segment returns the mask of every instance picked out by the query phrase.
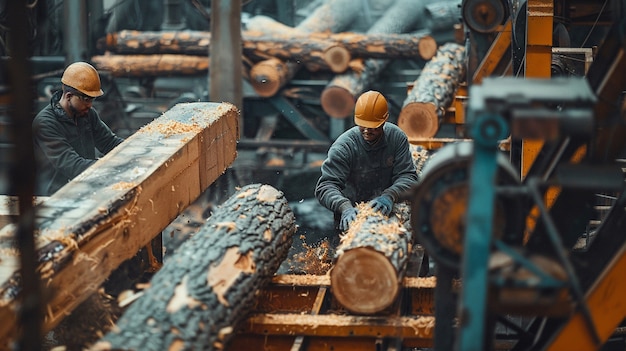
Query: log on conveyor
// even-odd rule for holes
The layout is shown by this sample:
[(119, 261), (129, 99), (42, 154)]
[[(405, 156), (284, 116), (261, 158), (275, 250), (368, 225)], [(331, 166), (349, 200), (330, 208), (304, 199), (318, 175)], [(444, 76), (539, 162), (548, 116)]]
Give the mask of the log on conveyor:
[(439, 48), (437, 54), (431, 61), (427, 62), (419, 76), (415, 81), (411, 90), (405, 99), (398, 120), (398, 126), (406, 133), (409, 138), (433, 138), (438, 131), (441, 120), (445, 115), (445, 111), (451, 104), (460, 82), (464, 79), (465, 69), (465, 50), (463, 46), (453, 43), (447, 43)]
[(213, 214), (194, 236), (185, 242), (152, 278), (151, 285), (138, 300), (134, 302), (118, 321), (117, 326), (93, 346), (91, 350), (223, 350), (239, 325), (247, 318), (256, 297), (255, 293), (267, 284), (282, 262), (287, 256), (296, 228), (294, 216), (283, 194), (269, 185), (251, 184), (241, 189), (215, 210)]
[[(237, 154), (238, 126), (238, 111), (234, 105), (227, 103), (188, 103), (175, 106), (131, 136), (34, 209), (37, 235), (38, 270), (46, 290), (44, 329), (51, 330), (69, 313), (96, 290), (121, 263), (134, 256), (156, 236), (203, 191), (220, 176), (234, 160)], [(0, 349), (17, 335), (17, 315), (20, 291), (20, 274), (17, 264), (17, 252), (14, 246), (14, 226), (0, 232)]]
[[(390, 60), (382, 59), (366, 59), (361, 62), (356, 61), (348, 72), (336, 76), (327, 84), (320, 97), (322, 107), (326, 114), (334, 118), (344, 118), (350, 116), (353, 112), (357, 96), (366, 90), (377, 78), (379, 74), (388, 64)], [(402, 33), (411, 29), (420, 17), (424, 9), (424, 1), (406, 0), (397, 0), (367, 32), (367, 34), (388, 33)]]
[(382, 312), (392, 306), (399, 294), (411, 251), (411, 233), (402, 224), (403, 219), (393, 213), (390, 217), (383, 216), (378, 212), (374, 212), (367, 203), (357, 204), (358, 212), (356, 220), (352, 222), (348, 230), (342, 237), (335, 256), (335, 263), (330, 273), (331, 285), (331, 290), (338, 303), (351, 312), (361, 314), (373, 314)]

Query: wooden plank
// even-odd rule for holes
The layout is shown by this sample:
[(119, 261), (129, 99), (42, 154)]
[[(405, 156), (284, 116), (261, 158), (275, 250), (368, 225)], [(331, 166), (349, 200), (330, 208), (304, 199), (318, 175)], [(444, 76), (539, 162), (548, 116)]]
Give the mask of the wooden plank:
[[(49, 330), (99, 287), (108, 276), (121, 262), (132, 257), (175, 218), (235, 160), (238, 135), (238, 110), (230, 103), (190, 103), (177, 105), (130, 137), (36, 208), (37, 245), (39, 256), (39, 270), (49, 297), (46, 306), (44, 328)], [(7, 342), (16, 336), (16, 297), (19, 292), (19, 271), (15, 270), (17, 253), (10, 240), (0, 240), (0, 321), (0, 341)], [(10, 228), (0, 233), (0, 239), (10, 237), (14, 232)]]
[(295, 314), (259, 314), (249, 318), (243, 333), (270, 335), (295, 335), (337, 337), (391, 337), (405, 339), (420, 340), (427, 344), (432, 340), (434, 328), (434, 316), (371, 316), (337, 315), (333, 314), (321, 315)]

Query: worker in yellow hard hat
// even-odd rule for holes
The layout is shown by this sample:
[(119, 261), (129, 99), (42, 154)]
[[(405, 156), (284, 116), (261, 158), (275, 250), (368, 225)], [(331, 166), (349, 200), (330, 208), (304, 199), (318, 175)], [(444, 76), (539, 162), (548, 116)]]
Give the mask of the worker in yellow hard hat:
[(331, 146), (321, 168), (321, 174), (315, 189), (315, 195), (320, 204), (332, 211), (335, 215), (336, 228), (340, 231), (345, 231), (357, 215), (356, 203), (368, 201), (372, 207), (386, 216), (390, 214), (401, 193), (407, 190), (418, 181), (415, 165), (412, 160), (406, 135), (399, 127), (387, 121), (389, 116), (387, 101), (381, 93), (376, 91), (367, 91), (357, 99), (354, 112), (354, 126), (341, 134)]
[(36, 194), (48, 196), (56, 191), (95, 162), (97, 158), (96, 150), (101, 154), (106, 154), (123, 141), (100, 118), (97, 112), (92, 106), (94, 99), (103, 95), (99, 74), (93, 66), (85, 62), (76, 62), (69, 65), (65, 70), (61, 79), (62, 89), (53, 94), (50, 104), (43, 108), (36, 116), (32, 124), (35, 154), (37, 162), (37, 178)]

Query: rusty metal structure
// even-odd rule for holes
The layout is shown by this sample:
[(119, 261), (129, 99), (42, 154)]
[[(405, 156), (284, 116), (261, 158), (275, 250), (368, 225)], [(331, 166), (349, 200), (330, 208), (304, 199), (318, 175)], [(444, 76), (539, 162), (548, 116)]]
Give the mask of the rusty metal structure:
[[(607, 350), (624, 349), (626, 309), (624, 297), (626, 265), (624, 167), (626, 153), (624, 120), (626, 115), (626, 3), (622, 0), (463, 0), (448, 8), (427, 3), (426, 10), (449, 14), (456, 19), (435, 36), (439, 45), (452, 41), (465, 48), (464, 79), (450, 91), (453, 98), (434, 110), (437, 122), (435, 137), (409, 139), (410, 143), (432, 153), (418, 185), (406, 199), (411, 205), (411, 226), (420, 244), (394, 305), (377, 315), (354, 315), (336, 303), (328, 276), (279, 274), (259, 294), (253, 311), (226, 349), (317, 350), (412, 350), (425, 348), (437, 350)], [(119, 133), (128, 135), (179, 102), (229, 100), (241, 109), (237, 161), (212, 190), (258, 181), (286, 189), (289, 199), (307, 198), (307, 186), (316, 179), (319, 163), (331, 142), (350, 125), (351, 120), (327, 116), (320, 105), (320, 96), (335, 72), (300, 70), (272, 97), (260, 97), (240, 69), (240, 30), (253, 15), (265, 15), (294, 28), (322, 1), (189, 1), (165, 0), (161, 2), (50, 0), (27, 7), (26, 42), (30, 43), (30, 61), (39, 106), (46, 103), (66, 63), (102, 54), (97, 40), (124, 29), (159, 31), (184, 30), (210, 30), (212, 35), (210, 72), (177, 76), (118, 76), (102, 71), (105, 96), (94, 104), (108, 123)], [(428, 64), (424, 59), (401, 59), (385, 64), (373, 86), (389, 98), (392, 116), (398, 116), (415, 79)], [(6, 169), (13, 164), (8, 114), (9, 86), (4, 79), (0, 83), (0, 143), (0, 165)], [(0, 174), (0, 188), (5, 195), (11, 191), (7, 174)], [(5, 31), (0, 36), (5, 44), (8, 35)]]

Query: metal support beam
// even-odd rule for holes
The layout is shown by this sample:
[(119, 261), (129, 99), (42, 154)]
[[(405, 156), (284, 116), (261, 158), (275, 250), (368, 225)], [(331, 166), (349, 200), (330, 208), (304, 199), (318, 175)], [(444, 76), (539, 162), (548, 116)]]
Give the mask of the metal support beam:
[(241, 33), (241, 0), (211, 0), (211, 32), (210, 55), (211, 68), (209, 72), (209, 97), (211, 101), (220, 102), (230, 102), (240, 110), (239, 125), (240, 137), (244, 129), (243, 120), (242, 75), (240, 62), (242, 56)]
[(87, 40), (88, 33), (87, 12), (87, 6), (85, 1), (81, 0), (65, 0), (63, 3), (63, 10), (65, 24), (63, 32), (64, 36), (63, 41), (66, 54), (66, 64), (78, 61), (84, 61), (88, 59)]

